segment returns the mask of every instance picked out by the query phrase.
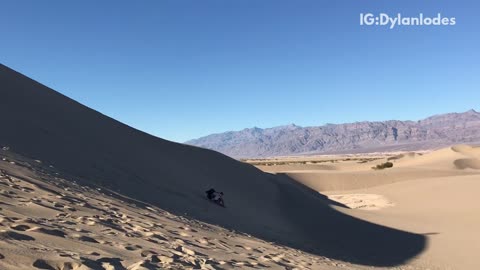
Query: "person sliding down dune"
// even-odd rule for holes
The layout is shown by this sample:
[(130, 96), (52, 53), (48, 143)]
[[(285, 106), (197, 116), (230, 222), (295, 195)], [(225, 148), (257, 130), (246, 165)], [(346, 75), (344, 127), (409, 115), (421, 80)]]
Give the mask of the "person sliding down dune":
[(224, 193), (223, 192), (219, 192), (215, 191), (216, 190), (212, 188), (206, 191), (207, 197), (209, 200), (221, 206), (225, 207), (224, 201), (223, 198)]
[(223, 192), (218, 192), (214, 193), (213, 201), (218, 204), (224, 207), (225, 207), (223, 197), (223, 194), (224, 196)]

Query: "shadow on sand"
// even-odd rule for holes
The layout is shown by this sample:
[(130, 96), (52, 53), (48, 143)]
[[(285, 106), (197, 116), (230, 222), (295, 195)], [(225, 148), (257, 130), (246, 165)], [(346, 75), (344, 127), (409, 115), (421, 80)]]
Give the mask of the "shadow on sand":
[[(277, 242), (315, 254), (356, 264), (371, 266), (385, 267), (398, 266), (417, 256), (425, 249), (427, 241), (426, 236), (399, 230), (368, 222), (342, 213), (334, 209), (330, 205), (339, 205), (338, 203), (330, 200), (325, 196), (298, 183), (285, 175), (277, 175), (276, 180), (283, 198), (281, 206), (291, 219), (295, 220), (295, 225), (304, 238), (302, 242)], [(309, 199), (301, 200), (288, 200), (301, 191)], [(312, 217), (305, 222), (306, 213)]]

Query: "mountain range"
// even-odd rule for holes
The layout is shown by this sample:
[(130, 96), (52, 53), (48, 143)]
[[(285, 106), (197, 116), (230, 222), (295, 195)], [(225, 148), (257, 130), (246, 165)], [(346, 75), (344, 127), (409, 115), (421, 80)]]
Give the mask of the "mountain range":
[(461, 143), (475, 144), (480, 143), (480, 113), (473, 109), (463, 113), (452, 113), (436, 115), (417, 121), (405, 121), (393, 120), (378, 122), (371, 122), (367, 121), (342, 124), (329, 124), (321, 126), (305, 127), (298, 126), (294, 124), (264, 129), (255, 127), (242, 130), (210, 135), (185, 142), (188, 144), (214, 150), (235, 158), (252, 158), (296, 155), (360, 153), (394, 151), (408, 151), (434, 149)]

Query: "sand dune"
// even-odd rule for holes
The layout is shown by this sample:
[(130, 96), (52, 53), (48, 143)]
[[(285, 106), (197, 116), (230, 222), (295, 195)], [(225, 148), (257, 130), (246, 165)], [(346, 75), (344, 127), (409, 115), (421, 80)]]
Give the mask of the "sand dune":
[(452, 151), (464, 154), (465, 155), (473, 156), (476, 157), (480, 157), (480, 148), (479, 146), (461, 145), (457, 145), (452, 147), (451, 146)]
[[(426, 236), (372, 223), (343, 213), (332, 206), (339, 204), (283, 175), (266, 174), (252, 166), (232, 159), (212, 151), (169, 142), (141, 132), (98, 113), (4, 66), (0, 66), (0, 120), (3, 128), (0, 133), (0, 146), (4, 146), (3, 158), (7, 157), (4, 168), (9, 174), (16, 175), (11, 166), (20, 166), (36, 172), (48, 172), (48, 177), (38, 174), (29, 178), (46, 180), (53, 179), (79, 185), (79, 191), (67, 194), (36, 181), (35, 185), (51, 193), (27, 198), (19, 195), (37, 189), (26, 183), (2, 191), (7, 203), (21, 204), (1, 214), (9, 221), (4, 225), (5, 237), (13, 241), (0, 248), (0, 253), (11, 254), (10, 261), (16, 261), (16, 256), (36, 257), (38, 267), (50, 263), (50, 258), (41, 258), (42, 251), (61, 253), (65, 246), (71, 245), (69, 251), (82, 254), (74, 254), (75, 260), (85, 265), (118, 264), (118, 260), (113, 261), (111, 257), (125, 259), (114, 251), (121, 247), (130, 251), (140, 251), (146, 244), (131, 245), (126, 241), (117, 240), (110, 235), (119, 231), (128, 238), (153, 233), (140, 228), (138, 215), (134, 223), (131, 217), (141, 207), (153, 206), (169, 212), (188, 222), (196, 220), (249, 234), (265, 241), (275, 242), (275, 247), (284, 245), (313, 254), (318, 259), (341, 260), (347, 264), (374, 266), (396, 266), (407, 262), (422, 252), (426, 246)], [(178, 253), (190, 253), (181, 242), (175, 244), (176, 240), (161, 233), (157, 235), (167, 239), (148, 246), (155, 251), (174, 244), (175, 253), (168, 248), (169, 259), (161, 257), (157, 260), (170, 261)], [(227, 208), (216, 207), (204, 198), (204, 191), (212, 186), (225, 192)], [(126, 213), (114, 208), (124, 209), (107, 201), (105, 207), (95, 202), (106, 196), (128, 198), (137, 207)], [(54, 251), (47, 251), (45, 245), (26, 245), (36, 241), (21, 241), (12, 239), (17, 233), (50, 243), (51, 239), (63, 244)], [(109, 252), (107, 259), (82, 259), (86, 247), (96, 253)], [(128, 266), (132, 269), (151, 268), (152, 259)], [(58, 224), (62, 221), (64, 225), (79, 226), (76, 232), (48, 224)], [(218, 251), (207, 249), (199, 252), (213, 258), (219, 257)], [(284, 263), (281, 254), (271, 254), (265, 259)], [(79, 192), (88, 187), (87, 194), (93, 189), (100, 189), (92, 197)], [(92, 231), (95, 226), (114, 228), (113, 232), (106, 228), (101, 233)], [(182, 240), (189, 232), (175, 230), (174, 234)], [(217, 245), (232, 245), (232, 241), (223, 240)], [(28, 217), (40, 224), (28, 225)], [(151, 223), (154, 218), (144, 215), (144, 219)], [(241, 260), (237, 258), (239, 265), (244, 265), (245, 255)], [(26, 229), (18, 232), (9, 226), (17, 227)], [(105, 215), (88, 214), (99, 211)], [(309, 268), (316, 269), (314, 262)]]
[(413, 180), (421, 178), (427, 178), (444, 177), (460, 175), (467, 175), (476, 174), (476, 171), (461, 171), (452, 169), (454, 160), (450, 160), (448, 170), (441, 166), (433, 166), (434, 169), (411, 166), (403, 166), (395, 168), (377, 171), (373, 171), (370, 167), (362, 171), (352, 171), (339, 169), (336, 171), (315, 171), (301, 172), (297, 171), (289, 172), (282, 172), (299, 182), (315, 190), (321, 191), (351, 190), (371, 187), (405, 181)]
[(452, 147), (452, 150), (456, 152), (460, 153), (468, 157), (469, 158), (463, 158), (455, 160), (454, 163), (455, 167), (459, 169), (469, 169), (480, 170), (480, 147), (474, 147), (466, 145), (458, 145), (460, 146), (456, 146)]
[(480, 161), (480, 152), (478, 147), (474, 147), (465, 145), (458, 145), (452, 147), (439, 150), (430, 153), (425, 155), (412, 157), (407, 159), (403, 158), (396, 161), (396, 166), (407, 166), (412, 167), (412, 166), (432, 168), (443, 169), (461, 169), (470, 168), (474, 169), (477, 168)]
[[(381, 159), (372, 160), (367, 162), (359, 162), (355, 160), (351, 160), (338, 163), (333, 163), (330, 168), (326, 169), (319, 167), (315, 171), (308, 167), (300, 169), (301, 165), (291, 166), (257, 166), (261, 169), (271, 173), (282, 173), (315, 190), (320, 191), (351, 190), (371, 187), (398, 182), (417, 179), (477, 174), (476, 170), (480, 169), (480, 148), (462, 145), (438, 150), (428, 153), (405, 153)], [(394, 164), (393, 168), (375, 171), (371, 168), (388, 161)]]
[(459, 169), (471, 169), (480, 170), (480, 160), (478, 159), (458, 159), (454, 161), (454, 163), (455, 167)]

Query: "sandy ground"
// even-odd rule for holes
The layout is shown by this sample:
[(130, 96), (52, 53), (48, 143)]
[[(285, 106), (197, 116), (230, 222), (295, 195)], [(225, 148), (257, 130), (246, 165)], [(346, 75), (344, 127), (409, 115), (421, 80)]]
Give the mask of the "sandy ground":
[[(419, 266), (432, 269), (480, 269), (480, 262), (476, 257), (480, 248), (480, 199), (480, 148), (463, 145), (422, 154), (404, 153), (364, 163), (353, 161), (333, 162), (328, 169), (320, 167), (316, 170), (310, 165), (302, 171), (302, 165), (257, 166), (267, 171), (287, 174), (298, 181), (326, 195), (331, 199), (340, 202), (349, 208), (333, 206), (339, 211), (358, 218), (382, 225), (424, 235), (428, 238), (428, 244), (424, 251), (405, 265)], [(372, 167), (388, 161), (394, 164), (393, 168), (373, 171)]]
[(329, 199), (336, 201), (346, 206), (351, 209), (372, 210), (377, 210), (388, 207), (394, 206), (395, 205), (384, 196), (377, 194), (356, 194), (348, 193), (346, 194), (336, 194), (328, 195)]
[[(353, 269), (357, 269), (346, 263), (310, 254), (259, 239), (248, 235), (201, 222), (191, 218), (178, 216), (153, 206), (130, 199), (100, 188), (87, 187), (59, 177), (57, 172), (50, 168), (45, 168), (37, 161), (34, 169), (21, 166), (11, 159), (4, 159), (0, 164), (0, 269), (180, 269)], [(215, 210), (219, 207), (205, 200), (205, 207)]]

